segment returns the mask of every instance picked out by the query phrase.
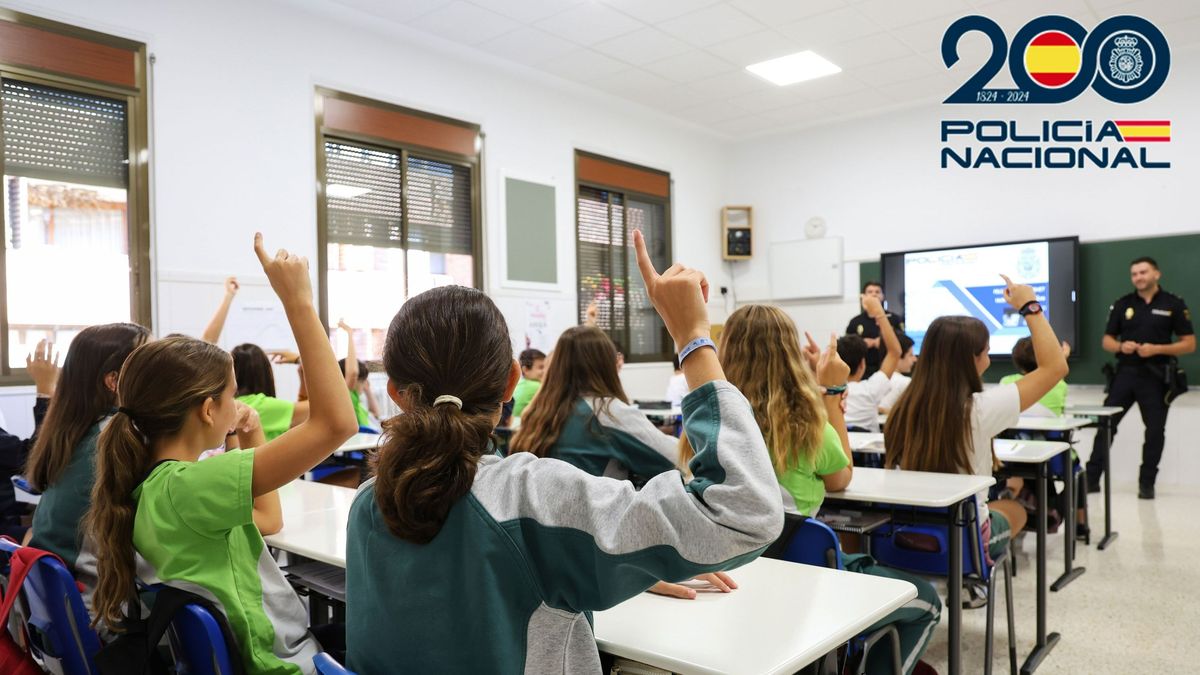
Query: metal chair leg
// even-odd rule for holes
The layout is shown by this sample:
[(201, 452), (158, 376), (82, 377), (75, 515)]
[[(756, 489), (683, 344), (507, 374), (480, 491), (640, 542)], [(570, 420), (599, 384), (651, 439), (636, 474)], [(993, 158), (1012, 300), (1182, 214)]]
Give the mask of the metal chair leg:
[(1017, 654), (1015, 636), (1015, 628), (1013, 594), (1012, 579), (1013, 581), (1012, 568), (1013, 557), (1011, 551), (1006, 559), (1004, 565), (1006, 600), (1006, 607), (1008, 634), (1008, 646), (1010, 666), (1010, 675), (1017, 675), (1018, 670), (1017, 661)]
[(870, 650), (886, 635), (889, 639), (891, 650), (893, 672), (897, 675), (903, 675), (903, 670), (900, 639), (898, 632), (894, 625), (888, 624), (866, 637), (863, 642), (863, 646), (860, 660), (856, 669), (856, 675), (866, 675), (867, 662)]
[(991, 675), (992, 671), (994, 626), (996, 578), (995, 571), (995, 567), (990, 572), (987, 584), (988, 592), (985, 637), (985, 656), (984, 675)]

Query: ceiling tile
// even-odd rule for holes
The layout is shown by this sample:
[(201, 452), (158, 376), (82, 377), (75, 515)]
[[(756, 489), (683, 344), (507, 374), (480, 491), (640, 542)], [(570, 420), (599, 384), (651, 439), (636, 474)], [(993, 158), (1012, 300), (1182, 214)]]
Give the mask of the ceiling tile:
[(730, 0), (728, 4), (742, 11), (753, 18), (769, 26), (781, 25), (826, 12), (844, 7), (846, 3), (842, 0)]
[(775, 29), (785, 36), (797, 41), (803, 49), (807, 49), (837, 44), (843, 41), (881, 32), (880, 27), (870, 21), (853, 7), (846, 7), (780, 26)]
[(702, 124), (709, 125), (718, 122), (746, 115), (745, 111), (731, 103), (717, 100), (681, 110), (676, 113), (680, 117)]
[(1160, 29), (1164, 34), (1169, 43), (1175, 50), (1192, 45), (1200, 44), (1200, 18), (1192, 18), (1159, 25)]
[(913, 54), (853, 69), (852, 74), (869, 86), (877, 87), (937, 75), (945, 76), (946, 68), (939, 62), (934, 62), (928, 56)]
[(527, 24), (552, 16), (586, 0), (469, 0), (471, 3), (504, 15), (519, 22)]
[(770, 111), (764, 111), (760, 116), (764, 119), (772, 122), (777, 125), (786, 126), (800, 125), (828, 115), (829, 111), (820, 103), (808, 102)]
[(725, 74), (703, 79), (690, 83), (690, 86), (697, 90), (726, 98), (753, 91), (763, 91), (777, 87), (758, 78), (744, 70), (736, 70)]
[(649, 105), (669, 112), (693, 107), (705, 102), (718, 98), (707, 92), (703, 92), (686, 85), (681, 84), (661, 88), (657, 90), (646, 92), (640, 95), (638, 99)]
[(950, 95), (960, 84), (942, 75), (926, 77), (902, 83), (886, 85), (878, 89), (881, 99), (898, 103), (925, 100), (940, 102)]
[(764, 25), (728, 5), (721, 4), (696, 11), (661, 23), (659, 27), (664, 31), (696, 46), (707, 46), (765, 29)]
[(722, 0), (600, 0), (606, 4), (622, 12), (647, 23), (654, 24), (670, 19), (707, 7), (717, 4)]
[(717, 122), (710, 126), (718, 132), (735, 137), (750, 137), (762, 135), (771, 131), (776, 127), (775, 123), (760, 115), (753, 114)]
[(974, 13), (973, 9), (963, 0), (906, 0), (899, 2), (892, 0), (867, 0), (855, 6), (867, 18), (884, 28), (894, 28), (913, 24), (939, 17), (950, 16), (952, 21), (960, 17)]
[(823, 47), (819, 53), (823, 56), (844, 69), (848, 69), (860, 66), (898, 58), (914, 54), (913, 50), (903, 43), (887, 34), (880, 34), (845, 41), (837, 45)]
[(1200, 16), (1200, 4), (1192, 0), (1140, 0), (1111, 7), (1106, 10), (1102, 18), (1125, 14), (1141, 16), (1156, 24)]
[(503, 58), (527, 65), (536, 65), (582, 49), (576, 44), (533, 27), (522, 27), (479, 45), (484, 50)]
[(794, 106), (804, 101), (805, 97), (802, 92), (797, 91), (795, 87), (773, 87), (768, 89), (749, 91), (728, 99), (732, 103), (749, 113), (756, 113)]
[(641, 22), (608, 7), (593, 3), (585, 3), (573, 7), (563, 12), (537, 22), (536, 26), (554, 34), (582, 45), (591, 45), (642, 28)]
[(355, 9), (385, 19), (405, 23), (444, 6), (451, 4), (452, 0), (415, 0), (399, 3), (389, 0), (330, 0), (335, 4)]
[(581, 49), (550, 61), (541, 67), (547, 71), (578, 82), (588, 82), (628, 69), (627, 64), (590, 50)]
[[(985, 2), (980, 4), (974, 12), (993, 19), (1002, 26), (1010, 39), (1018, 30), (1030, 20), (1050, 13), (1044, 0), (1001, 0), (996, 2)], [(1095, 14), (1085, 0), (1056, 0), (1053, 5), (1053, 13), (1073, 18), (1089, 29), (1097, 22)]]
[(661, 77), (637, 68), (633, 68), (593, 80), (591, 84), (597, 88), (641, 101), (640, 94), (657, 91), (673, 86), (671, 82)]
[(703, 51), (697, 50), (691, 52), (659, 61), (645, 66), (647, 70), (677, 82), (684, 83), (735, 71), (740, 69), (738, 66)]
[(461, 43), (475, 45), (516, 29), (519, 25), (516, 21), (481, 7), (460, 0), (414, 20), (412, 26)]
[(595, 50), (633, 65), (640, 66), (691, 51), (694, 49), (687, 44), (656, 29), (648, 27), (593, 45)]
[(809, 102), (821, 100), (831, 97), (852, 93), (868, 88), (865, 84), (848, 73), (843, 72), (814, 80), (798, 83), (789, 87), (796, 89), (797, 95), (803, 97), (804, 101)]
[(946, 30), (958, 17), (941, 17), (890, 30), (891, 35), (918, 52), (940, 51), (942, 40)]
[(801, 51), (796, 42), (773, 31), (767, 30), (754, 33), (707, 47), (707, 51), (743, 67), (752, 64)]

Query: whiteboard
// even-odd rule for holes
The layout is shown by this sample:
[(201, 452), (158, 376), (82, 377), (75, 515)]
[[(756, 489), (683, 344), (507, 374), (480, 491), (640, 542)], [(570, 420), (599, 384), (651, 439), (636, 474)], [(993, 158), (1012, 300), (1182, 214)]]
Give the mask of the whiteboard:
[(840, 236), (827, 238), (777, 242), (771, 244), (769, 254), (770, 286), (772, 300), (824, 298), (843, 296), (843, 240)]

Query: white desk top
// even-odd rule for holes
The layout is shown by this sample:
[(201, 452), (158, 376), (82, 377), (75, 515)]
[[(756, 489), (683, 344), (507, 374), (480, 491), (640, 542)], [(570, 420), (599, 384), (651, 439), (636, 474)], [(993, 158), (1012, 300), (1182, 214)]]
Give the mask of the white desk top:
[(884, 454), (884, 434), (880, 432), (848, 432), (848, 437), (850, 442), (851, 450), (858, 452)]
[(343, 487), (297, 480), (280, 489), (280, 494), (284, 526), (280, 532), (263, 538), (269, 546), (341, 567), (345, 567), (348, 514), (356, 491)]
[(1036, 464), (1044, 462), (1062, 453), (1070, 448), (1070, 444), (1065, 442), (1049, 441), (1035, 441), (1000, 439), (994, 439), (993, 446), (996, 456), (1004, 463), (1029, 463)]
[(1021, 415), (1018, 423), (1010, 428), (1014, 430), (1033, 431), (1067, 431), (1089, 426), (1093, 423), (1088, 418), (1068, 416), (1060, 417), (1038, 416), (1031, 416)]
[(1070, 405), (1066, 407), (1066, 412), (1073, 415), (1091, 417), (1107, 417), (1115, 415), (1121, 412), (1123, 408), (1116, 406), (1090, 405)]
[(985, 490), (996, 482), (994, 477), (970, 475), (855, 467), (850, 485), (844, 491), (827, 493), (826, 499), (865, 502), (878, 502), (909, 506), (930, 507), (943, 507), (950, 506), (970, 496)]
[(643, 593), (611, 609), (594, 614), (595, 634), (599, 650), (686, 675), (728, 673), (763, 675), (794, 673), (915, 597), (916, 588), (907, 582), (762, 558), (729, 573), (740, 586), (732, 593), (702, 592), (689, 601)]
[(374, 449), (381, 441), (382, 435), (378, 434), (357, 433), (339, 447), (336, 453), (340, 453), (354, 451), (360, 451)]

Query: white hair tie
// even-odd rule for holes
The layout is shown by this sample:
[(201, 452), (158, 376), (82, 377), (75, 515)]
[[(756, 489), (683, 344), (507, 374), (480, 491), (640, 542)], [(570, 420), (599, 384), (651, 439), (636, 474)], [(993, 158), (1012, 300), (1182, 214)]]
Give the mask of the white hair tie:
[(460, 398), (450, 395), (441, 395), (436, 398), (433, 403), (434, 407), (444, 403), (451, 403), (461, 410), (463, 406), (463, 402)]

